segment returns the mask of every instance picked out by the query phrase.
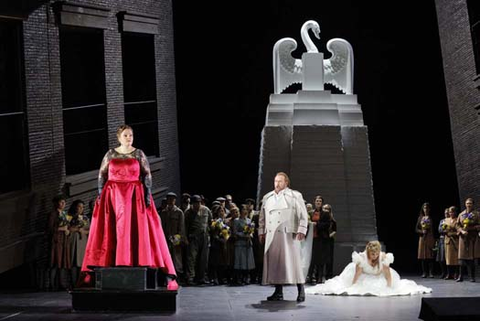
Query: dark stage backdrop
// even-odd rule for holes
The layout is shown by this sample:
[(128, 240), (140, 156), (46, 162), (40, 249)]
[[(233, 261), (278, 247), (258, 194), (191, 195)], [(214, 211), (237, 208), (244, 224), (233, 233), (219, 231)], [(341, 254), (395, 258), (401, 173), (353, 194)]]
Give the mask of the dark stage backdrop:
[(284, 37), (294, 37), (300, 45), (295, 54), (299, 57), (305, 50), (300, 38), (300, 28), (306, 20), (313, 19), (319, 22), (321, 29), (321, 41), (315, 40), (320, 50), (325, 52), (325, 44), (330, 38), (339, 37), (348, 40), (353, 46), (355, 57), (355, 92), (362, 107), (369, 134), (378, 230), (379, 238), (396, 257), (395, 267), (404, 272), (420, 271), (416, 260), (417, 240), (414, 228), (421, 205), (425, 201), (430, 202), (438, 223), (445, 207), (459, 204), (455, 169), (434, 1), (371, 2), (351, 1), (201, 1), (186, 2), (174, 0), (174, 9), (176, 74), (182, 186), (184, 192), (204, 194), (210, 200), (228, 193), (232, 194), (235, 202), (240, 203), (247, 197), (254, 197), (256, 193), (260, 135), (265, 119), (265, 113), (269, 97), (273, 90), (272, 71), (272, 49), (275, 42)]

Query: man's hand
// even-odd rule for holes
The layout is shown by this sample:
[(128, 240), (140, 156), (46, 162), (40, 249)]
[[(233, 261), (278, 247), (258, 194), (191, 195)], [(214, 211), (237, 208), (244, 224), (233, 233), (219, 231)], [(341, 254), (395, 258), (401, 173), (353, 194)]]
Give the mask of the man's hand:
[(305, 234), (301, 233), (297, 233), (296, 238), (296, 240), (301, 241), (305, 240)]
[(265, 243), (265, 234), (260, 234), (258, 235), (259, 241), (262, 245), (263, 244)]

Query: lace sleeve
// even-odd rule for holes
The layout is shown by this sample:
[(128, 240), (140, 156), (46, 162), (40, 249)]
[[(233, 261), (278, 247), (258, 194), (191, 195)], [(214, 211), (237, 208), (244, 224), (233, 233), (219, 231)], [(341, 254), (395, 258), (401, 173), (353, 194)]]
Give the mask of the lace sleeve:
[(105, 155), (101, 163), (101, 164), (98, 177), (98, 194), (101, 195), (102, 190), (105, 184), (108, 179), (108, 168), (112, 153), (112, 150), (109, 150)]
[(148, 203), (150, 201), (150, 197), (152, 188), (152, 177), (148, 160), (146, 156), (142, 150), (138, 150), (138, 159), (140, 164), (141, 172), (141, 180), (144, 186), (145, 190), (145, 197)]

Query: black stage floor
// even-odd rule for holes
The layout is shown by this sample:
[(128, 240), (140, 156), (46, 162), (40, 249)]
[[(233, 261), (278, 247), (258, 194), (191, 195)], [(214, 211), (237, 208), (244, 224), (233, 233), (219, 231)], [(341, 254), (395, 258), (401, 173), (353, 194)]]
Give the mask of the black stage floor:
[(480, 283), (472, 283), (468, 281), (461, 283), (436, 279), (423, 279), (416, 277), (406, 277), (434, 289), (432, 294), (414, 296), (382, 298), (374, 297), (348, 297), (308, 295), (306, 301), (300, 304), (295, 303), (296, 293), (296, 287), (291, 286), (284, 289), (285, 302), (267, 302), (265, 298), (273, 292), (273, 288), (269, 286), (252, 285), (240, 287), (222, 286), (187, 287), (180, 288), (177, 300), (177, 313), (171, 314), (105, 313), (76, 313), (71, 311), (71, 296), (66, 292), (0, 292), (0, 321), (39, 320), (183, 320), (209, 321), (234, 320), (244, 321), (265, 320), (332, 320), (405, 321), (418, 320), (422, 297), (480, 297)]

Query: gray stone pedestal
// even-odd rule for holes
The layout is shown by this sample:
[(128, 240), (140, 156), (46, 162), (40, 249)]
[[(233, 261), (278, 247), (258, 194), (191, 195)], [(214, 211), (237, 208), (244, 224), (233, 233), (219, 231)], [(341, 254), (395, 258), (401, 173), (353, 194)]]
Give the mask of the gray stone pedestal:
[(331, 204), (338, 228), (335, 247), (334, 272), (339, 273), (350, 260), (352, 250), (362, 251), (367, 241), (377, 239), (376, 224), (368, 141), (368, 130), (364, 125), (360, 105), (356, 103), (356, 95), (333, 95), (328, 91), (300, 91), (296, 94), (271, 95), (266, 124), (262, 132), (257, 195), (258, 200), (273, 188), (273, 180), (276, 172), (283, 171), (289, 174), (292, 188), (301, 192), (307, 202), (313, 203), (316, 195), (322, 195), (326, 203)]

